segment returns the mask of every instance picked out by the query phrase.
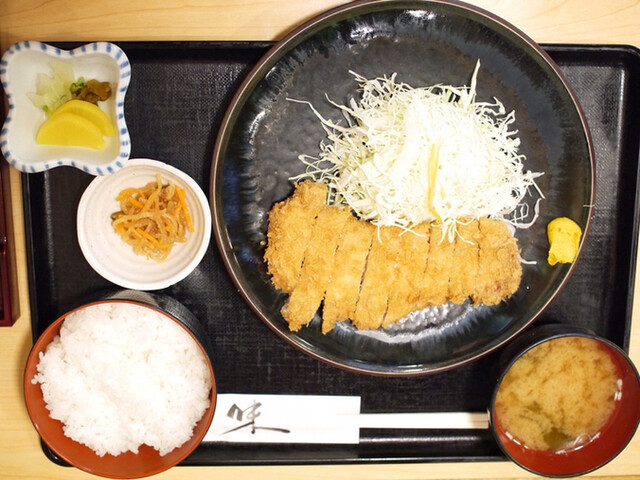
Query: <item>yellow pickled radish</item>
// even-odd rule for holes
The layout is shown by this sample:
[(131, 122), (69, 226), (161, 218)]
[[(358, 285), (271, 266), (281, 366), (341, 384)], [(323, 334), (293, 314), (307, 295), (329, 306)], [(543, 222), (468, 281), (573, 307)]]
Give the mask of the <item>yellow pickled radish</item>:
[(103, 133), (99, 127), (85, 117), (72, 112), (63, 112), (52, 116), (40, 127), (36, 139), (37, 144), (86, 147), (100, 150), (104, 148), (106, 143), (103, 137)]
[(112, 136), (116, 133), (114, 127), (108, 115), (98, 106), (86, 101), (80, 100), (70, 100), (59, 107), (52, 113), (51, 117), (64, 113), (73, 113), (85, 118), (98, 126), (103, 134), (108, 137)]

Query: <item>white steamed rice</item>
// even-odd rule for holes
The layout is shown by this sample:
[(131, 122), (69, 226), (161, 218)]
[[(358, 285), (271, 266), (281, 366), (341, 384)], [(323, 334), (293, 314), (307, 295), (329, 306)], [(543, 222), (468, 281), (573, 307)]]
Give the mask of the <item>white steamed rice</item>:
[(58, 335), (41, 355), (36, 374), (32, 382), (40, 384), (51, 417), (63, 422), (65, 435), (89, 447), (102, 457), (107, 453), (115, 456), (127, 451), (138, 452), (138, 447), (146, 443), (163, 455), (180, 446), (192, 436), (194, 427), (209, 406), (212, 380), (204, 355), (192, 337), (174, 321), (149, 308), (126, 303), (102, 303), (79, 310), (67, 316)]

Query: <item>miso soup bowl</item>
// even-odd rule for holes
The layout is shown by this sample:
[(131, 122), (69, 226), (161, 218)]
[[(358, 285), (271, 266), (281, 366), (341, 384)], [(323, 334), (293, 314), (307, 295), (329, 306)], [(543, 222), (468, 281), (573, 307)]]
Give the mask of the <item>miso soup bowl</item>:
[[(26, 406), (32, 423), (49, 450), (48, 455), (58, 463), (75, 467), (85, 472), (102, 477), (123, 479), (144, 477), (154, 475), (164, 471), (179, 463), (196, 449), (206, 434), (213, 418), (216, 404), (216, 384), (209, 353), (211, 348), (205, 329), (195, 316), (182, 304), (168, 296), (130, 290), (117, 290), (100, 296), (98, 300), (91, 300), (71, 310), (57, 318), (36, 340), (27, 361), (24, 377), (24, 390)], [(130, 450), (115, 456), (108, 453), (101, 457), (90, 448), (65, 435), (62, 422), (50, 417), (40, 384), (31, 382), (36, 374), (40, 356), (59, 333), (62, 325), (69, 314), (104, 303), (112, 303), (131, 305), (152, 310), (174, 322), (187, 331), (204, 355), (211, 377), (212, 383), (209, 406), (194, 427), (192, 435), (187, 441), (164, 455), (154, 448), (145, 444), (139, 447), (137, 454)]]
[[(536, 327), (517, 338), (504, 350), (498, 362), (499, 374), (489, 409), (490, 427), (497, 442), (506, 456), (524, 469), (539, 475), (550, 477), (570, 477), (585, 474), (601, 467), (618, 455), (631, 440), (638, 426), (640, 418), (640, 378), (637, 370), (624, 350), (608, 340), (587, 330), (555, 324)], [(564, 337), (585, 337), (596, 341), (598, 346), (610, 356), (616, 371), (618, 388), (615, 397), (613, 411), (602, 428), (587, 440), (559, 449), (535, 449), (525, 446), (524, 442), (508, 432), (500, 417), (500, 412), (496, 410), (496, 399), (507, 374), (526, 353), (546, 343)], [(579, 408), (579, 405), (571, 404), (571, 408)]]

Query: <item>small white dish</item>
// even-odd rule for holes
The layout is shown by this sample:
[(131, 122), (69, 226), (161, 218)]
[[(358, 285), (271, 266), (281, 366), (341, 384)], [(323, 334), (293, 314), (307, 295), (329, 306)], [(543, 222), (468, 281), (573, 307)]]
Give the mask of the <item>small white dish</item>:
[[(13, 45), (5, 52), (0, 63), (0, 78), (9, 103), (8, 114), (0, 134), (0, 147), (7, 161), (14, 167), (26, 173), (40, 172), (63, 165), (75, 167), (93, 175), (108, 175), (122, 168), (129, 158), (131, 147), (130, 136), (125, 122), (124, 109), (125, 95), (131, 78), (131, 68), (126, 54), (115, 44), (104, 42), (91, 43), (72, 50), (63, 50), (44, 43), (33, 41), (23, 41)], [(109, 82), (113, 88), (111, 97), (99, 105), (116, 123), (116, 135), (107, 139), (106, 147), (100, 151), (87, 148), (36, 144), (36, 137), (38, 130), (46, 118), (44, 112), (35, 106), (28, 97), (27, 93), (36, 91), (36, 79), (39, 73), (51, 75), (50, 63), (53, 58), (71, 63), (76, 78), (81, 77)]]
[[(209, 246), (212, 226), (210, 206), (204, 193), (198, 184), (188, 175), (172, 166), (156, 160), (146, 159), (131, 159), (123, 168), (111, 175), (97, 177), (88, 186), (82, 196), (77, 209), (77, 238), (84, 257), (94, 270), (104, 278), (121, 287), (139, 290), (157, 290), (173, 285), (186, 277), (198, 266)], [(187, 234), (187, 242), (175, 244), (171, 252), (165, 260), (160, 262), (135, 254), (132, 247), (124, 242), (111, 223), (111, 215), (120, 210), (120, 205), (116, 198), (123, 189), (131, 187), (141, 187), (156, 180), (156, 173), (160, 173), (163, 183), (171, 181), (178, 186), (185, 189), (185, 197), (192, 219), (194, 231)]]

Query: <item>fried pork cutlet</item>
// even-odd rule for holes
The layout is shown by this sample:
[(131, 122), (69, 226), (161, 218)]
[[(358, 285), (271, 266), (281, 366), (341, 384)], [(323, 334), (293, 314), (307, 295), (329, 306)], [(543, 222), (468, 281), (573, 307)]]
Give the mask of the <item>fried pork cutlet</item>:
[(306, 248), (299, 277), (287, 301), (281, 310), (282, 315), (289, 324), (289, 328), (294, 332), (310, 322), (321, 304), (330, 278), (334, 269), (335, 254), (340, 236), (351, 213), (343, 208), (324, 206), (318, 213), (312, 232), (311, 239)]
[(382, 326), (386, 327), (405, 317), (410, 313), (420, 309), (420, 296), (421, 286), (425, 279), (425, 275), (430, 246), (430, 233), (431, 227), (429, 223), (424, 223), (417, 226), (411, 231), (403, 232), (400, 239), (400, 250), (398, 254), (396, 272), (392, 289), (389, 294), (389, 301), (387, 311)]
[[(396, 262), (400, 249), (400, 234), (402, 230), (396, 227), (380, 227), (374, 235), (362, 280), (360, 294), (352, 321), (355, 326), (360, 329), (375, 329), (381, 326), (388, 306), (389, 293), (393, 290), (393, 282), (397, 266)], [(369, 225), (375, 231), (376, 227), (367, 222), (365, 225)]]
[(489, 219), (460, 223), (456, 239), (452, 243), (444, 236), (442, 225), (425, 223), (414, 227), (413, 233), (394, 227), (375, 227), (370, 223), (356, 219), (349, 210), (325, 205), (326, 185), (305, 182), (298, 185), (293, 197), (276, 205), (269, 215), (268, 247), (265, 256), (275, 286), (289, 295), (281, 311), (291, 330), (297, 330), (309, 323), (323, 302), (322, 333), (330, 331), (337, 321), (351, 320), (358, 329), (374, 329), (387, 326), (415, 311), (449, 302), (462, 304), (470, 297), (474, 304), (497, 304), (517, 291), (522, 274), (516, 239), (512, 236), (503, 222)]
[(478, 259), (480, 254), (479, 245), (479, 230), (478, 221), (472, 221), (465, 223), (461, 223), (457, 225), (457, 234), (454, 241), (453, 252), (452, 256), (449, 262), (450, 269), (448, 295), (448, 300), (453, 303), (462, 304), (474, 290), (474, 283), (476, 278), (478, 265)]
[(478, 258), (478, 265), (474, 291), (470, 292), (473, 302), (477, 304), (493, 305), (499, 303), (505, 298), (513, 294), (519, 287), (522, 269), (518, 256), (519, 252), (516, 240), (511, 234), (505, 224), (501, 221), (488, 219), (479, 219), (479, 236), (480, 254)]
[(267, 236), (268, 241), (266, 250), (264, 255), (272, 281), (275, 287), (289, 294), (297, 282), (307, 245), (311, 239), (313, 228), (317, 214), (325, 204), (327, 189), (325, 185), (309, 181), (297, 184), (293, 195), (281, 202), (275, 204), (269, 213), (269, 224)]
[(336, 322), (353, 318), (360, 293), (361, 282), (371, 244), (376, 234), (376, 228), (364, 228), (361, 221), (352, 216), (346, 222), (335, 256), (334, 267), (325, 295), (322, 316), (322, 330), (324, 334), (334, 328)]
[(449, 241), (443, 231), (442, 225), (433, 223), (431, 226), (430, 239), (430, 247), (425, 276), (420, 293), (420, 301), (422, 308), (429, 306), (435, 306), (447, 303), (448, 299), (448, 289), (451, 263), (453, 256), (454, 243)]

